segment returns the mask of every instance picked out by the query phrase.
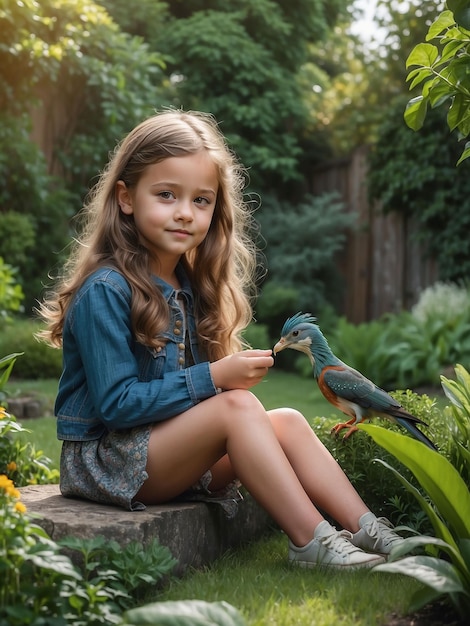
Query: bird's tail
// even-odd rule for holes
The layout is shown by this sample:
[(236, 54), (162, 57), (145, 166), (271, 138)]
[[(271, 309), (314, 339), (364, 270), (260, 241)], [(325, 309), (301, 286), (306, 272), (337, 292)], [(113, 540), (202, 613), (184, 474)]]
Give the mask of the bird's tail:
[(435, 445), (415, 424), (415, 420), (426, 426), (428, 425), (413, 416), (412, 415), (413, 421), (402, 415), (398, 414), (394, 416), (398, 424), (399, 424), (409, 432), (412, 436), (426, 445), (433, 450), (437, 451), (437, 447)]

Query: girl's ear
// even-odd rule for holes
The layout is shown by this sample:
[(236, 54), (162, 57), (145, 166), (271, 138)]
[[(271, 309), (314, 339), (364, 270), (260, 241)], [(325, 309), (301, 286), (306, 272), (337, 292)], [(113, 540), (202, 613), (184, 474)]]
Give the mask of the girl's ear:
[(124, 181), (120, 180), (116, 184), (116, 195), (117, 201), (121, 209), (124, 214), (129, 215), (133, 214), (132, 198)]

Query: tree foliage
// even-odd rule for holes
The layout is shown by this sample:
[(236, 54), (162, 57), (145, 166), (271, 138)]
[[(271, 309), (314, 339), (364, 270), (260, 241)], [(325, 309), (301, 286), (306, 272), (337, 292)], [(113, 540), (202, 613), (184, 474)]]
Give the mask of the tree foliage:
[[(347, 228), (352, 226), (354, 217), (346, 213), (338, 195), (334, 193), (318, 197), (306, 196), (302, 202), (293, 206), (286, 203), (280, 203), (273, 198), (265, 198), (264, 210), (260, 212), (259, 219), (263, 236), (269, 237), (269, 245), (266, 250), (268, 271), (267, 280), (285, 288), (294, 288), (298, 295), (297, 307), (300, 309), (317, 311), (323, 308), (329, 303), (336, 303), (341, 290), (341, 280), (334, 262), (335, 255), (345, 244)], [(293, 296), (284, 292), (280, 295), (284, 299), (286, 295)]]
[[(407, 60), (407, 68), (413, 67), (408, 76), (411, 90), (419, 85), (421, 93), (409, 101), (405, 113), (405, 122), (414, 130), (419, 130), (422, 126), (427, 113), (428, 106), (435, 107), (447, 105), (447, 123), (450, 131), (457, 129), (460, 137), (465, 139), (470, 133), (470, 76), (468, 71), (470, 60), (470, 0), (448, 0), (447, 5), (449, 9), (442, 12), (430, 28), (426, 36), (426, 42), (435, 41), (436, 45), (432, 43), (420, 43), (412, 51)], [(457, 164), (470, 156), (470, 142), (468, 142)]]
[(240, 158), (250, 169), (250, 179), (257, 190), (276, 189), (282, 191), (282, 182), (299, 180), (299, 163), (302, 157), (300, 141), (308, 116), (304, 103), (298, 77), (299, 70), (308, 58), (308, 42), (323, 38), (346, 3), (342, 0), (327, 3), (323, 0), (238, 0), (228, 3), (221, 0), (187, 0), (169, 4), (171, 15), (167, 27), (162, 30), (156, 44), (168, 59), (167, 73), (174, 92), (173, 103), (184, 108), (208, 110), (221, 122), (222, 129)]
[[(136, 122), (152, 112), (158, 104), (158, 82), (163, 80), (161, 55), (151, 51), (141, 39), (122, 32), (104, 9), (90, 0), (46, 0), (40, 3), (33, 0), (3, 0), (0, 10), (0, 223), (3, 214), (13, 211), (27, 217), (35, 233), (34, 247), (30, 250), (28, 263), (19, 263), (28, 313), (41, 291), (41, 284), (47, 281), (47, 272), (58, 263), (58, 255), (69, 239), (69, 218), (79, 210), (90, 181), (99, 171), (106, 159), (108, 152)], [(53, 151), (45, 157), (31, 141), (32, 118), (41, 100), (46, 114)]]

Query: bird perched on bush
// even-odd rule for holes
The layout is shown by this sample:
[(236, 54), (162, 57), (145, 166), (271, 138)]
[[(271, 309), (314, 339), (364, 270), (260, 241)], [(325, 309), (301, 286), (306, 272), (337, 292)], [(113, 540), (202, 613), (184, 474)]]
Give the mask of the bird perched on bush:
[(349, 437), (357, 428), (357, 424), (369, 418), (376, 416), (384, 417), (401, 425), (414, 437), (433, 449), (437, 449), (427, 436), (417, 428), (417, 424), (428, 426), (423, 421), (410, 414), (393, 398), (384, 390), (380, 388), (356, 370), (348, 366), (334, 355), (314, 318), (309, 314), (298, 313), (286, 321), (281, 332), (281, 337), (274, 347), (274, 355), (287, 347), (307, 354), (312, 364), (314, 377), (317, 381), (320, 390), (326, 399), (345, 414), (351, 417), (349, 421), (337, 424), (331, 431), (336, 434), (344, 428), (348, 429), (344, 437)]

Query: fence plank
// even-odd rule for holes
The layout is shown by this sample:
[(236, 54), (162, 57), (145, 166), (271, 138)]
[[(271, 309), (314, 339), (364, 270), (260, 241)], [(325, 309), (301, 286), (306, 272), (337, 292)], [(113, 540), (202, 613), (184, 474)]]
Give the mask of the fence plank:
[(438, 270), (436, 261), (427, 257), (416, 237), (418, 225), (403, 213), (383, 213), (379, 203), (370, 203), (368, 198), (367, 181), (367, 163), (368, 147), (362, 146), (350, 156), (316, 168), (312, 173), (310, 191), (317, 195), (335, 190), (341, 195), (346, 211), (354, 213), (357, 217), (356, 227), (348, 232), (346, 246), (337, 259), (338, 267), (343, 277), (345, 288), (341, 313), (355, 324), (375, 319), (388, 312), (397, 312), (402, 309), (410, 309), (417, 300), (421, 291), (437, 280)]

